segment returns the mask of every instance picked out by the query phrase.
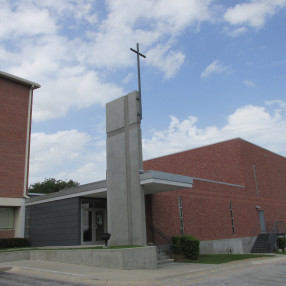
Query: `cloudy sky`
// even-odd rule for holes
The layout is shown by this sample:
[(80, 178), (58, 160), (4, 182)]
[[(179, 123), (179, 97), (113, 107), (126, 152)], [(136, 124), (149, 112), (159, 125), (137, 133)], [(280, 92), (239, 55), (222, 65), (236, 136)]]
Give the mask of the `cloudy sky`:
[(143, 135), (143, 157), (147, 159), (237, 137), (242, 138), (285, 156), (286, 152), (286, 39), (286, 0), (140, 0), (0, 0), (0, 70), (40, 83), (42, 87), (35, 91), (33, 113), (30, 172), (30, 183), (53, 177), (59, 179), (73, 179), (83, 184), (105, 178), (105, 106), (107, 102), (137, 89), (137, 78), (136, 55), (130, 51), (139, 42), (141, 51), (148, 57), (141, 60), (143, 111), (142, 131)]

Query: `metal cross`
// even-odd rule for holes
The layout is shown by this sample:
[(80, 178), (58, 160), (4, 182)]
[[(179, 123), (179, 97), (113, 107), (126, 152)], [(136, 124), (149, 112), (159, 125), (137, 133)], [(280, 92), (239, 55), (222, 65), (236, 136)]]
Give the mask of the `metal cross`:
[(137, 61), (138, 77), (138, 84), (139, 94), (139, 98), (136, 99), (139, 100), (140, 108), (140, 118), (142, 121), (142, 105), (141, 92), (141, 88), (140, 71), (140, 60), (139, 56), (144, 57), (142, 58), (146, 58), (146, 56), (139, 52), (139, 43), (137, 43), (137, 50), (135, 50), (131, 48), (129, 49), (132, 51), (137, 54)]

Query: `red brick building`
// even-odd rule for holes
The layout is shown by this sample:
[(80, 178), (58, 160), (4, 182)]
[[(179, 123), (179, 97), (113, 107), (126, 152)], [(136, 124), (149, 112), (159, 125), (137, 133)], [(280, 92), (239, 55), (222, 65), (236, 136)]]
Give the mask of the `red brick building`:
[(29, 157), (31, 122), (32, 110), (33, 90), (39, 88), (39, 84), (26, 80), (4, 72), (0, 72), (0, 238), (19, 237), (24, 237), (24, 231), (25, 205), (25, 200), (27, 193)]
[[(238, 138), (220, 143), (153, 159), (144, 162), (144, 170), (155, 170), (194, 177), (193, 188), (171, 192), (150, 195), (146, 198), (147, 220), (147, 228), (153, 225), (169, 236), (184, 234), (192, 234), (201, 240), (202, 252), (249, 252), (254, 242), (251, 238), (262, 232), (267, 231), (267, 226), (273, 225), (275, 221), (286, 221), (286, 158)], [(149, 232), (148, 241), (152, 240)]]

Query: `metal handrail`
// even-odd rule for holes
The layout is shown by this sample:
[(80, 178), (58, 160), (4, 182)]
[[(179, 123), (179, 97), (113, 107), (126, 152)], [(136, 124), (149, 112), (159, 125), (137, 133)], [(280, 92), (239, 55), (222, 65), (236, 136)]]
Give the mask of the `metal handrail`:
[(161, 237), (170, 243), (172, 243), (172, 242), (171, 238), (159, 229), (156, 227), (152, 225), (150, 228), (151, 230), (155, 232)]
[[(171, 238), (155, 226), (151, 226), (150, 228), (152, 232), (153, 242), (157, 247), (157, 251), (160, 253), (162, 251), (164, 251), (169, 254), (172, 255), (173, 244)], [(160, 240), (162, 241), (159, 241)]]
[[(277, 238), (278, 234), (282, 234), (283, 232), (285, 235), (285, 222), (283, 221), (276, 221), (272, 222), (268, 222), (267, 225), (267, 226), (272, 225), (269, 237), (268, 242), (270, 245), (271, 252), (276, 249), (277, 249)], [(268, 230), (269, 232), (269, 229)]]
[(250, 236), (251, 234), (255, 234), (255, 236), (253, 236), (252, 235), (248, 242), (248, 244), (250, 244), (254, 237), (256, 237), (256, 236), (258, 232), (259, 226), (260, 228), (260, 223), (258, 223), (255, 227), (254, 231), (253, 232), (249, 232)]
[(266, 229), (268, 233), (271, 233), (276, 231), (278, 233), (283, 233), (284, 235), (285, 231), (285, 222), (283, 221), (268, 221), (270, 222), (266, 222)]

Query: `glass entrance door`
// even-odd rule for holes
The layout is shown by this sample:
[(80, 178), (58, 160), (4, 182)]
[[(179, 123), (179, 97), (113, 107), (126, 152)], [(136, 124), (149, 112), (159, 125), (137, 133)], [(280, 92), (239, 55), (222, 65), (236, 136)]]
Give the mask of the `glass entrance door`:
[(81, 203), (81, 240), (82, 244), (95, 244), (103, 241), (101, 238), (103, 233), (106, 232), (106, 209), (101, 207), (102, 203), (96, 201), (91, 199), (83, 199)]
[(82, 243), (85, 244), (90, 244), (94, 243), (94, 232), (95, 234), (94, 227), (94, 211), (91, 209), (86, 209), (82, 208)]

